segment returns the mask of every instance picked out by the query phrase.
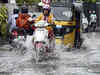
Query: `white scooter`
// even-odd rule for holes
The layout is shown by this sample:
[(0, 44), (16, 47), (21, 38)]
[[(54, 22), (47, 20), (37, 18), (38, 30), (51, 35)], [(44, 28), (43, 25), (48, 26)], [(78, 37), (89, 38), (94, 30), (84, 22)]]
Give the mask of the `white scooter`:
[[(36, 60), (37, 62), (45, 58), (48, 58), (48, 53), (50, 52), (48, 52), (51, 46), (51, 42), (53, 46), (55, 45), (53, 45), (54, 43), (55, 42), (52, 43), (49, 39), (48, 36), (49, 38), (48, 34), (49, 36), (48, 30), (45, 28), (49, 26), (49, 24), (45, 21), (42, 20), (37, 23), (35, 25), (36, 28), (33, 35), (34, 36), (33, 40), (34, 48), (36, 52)], [(51, 40), (53, 41), (55, 40)]]
[(22, 35), (18, 33), (20, 32), (16, 31), (18, 30), (16, 29), (12, 31), (10, 37), (9, 36), (9, 41), (10, 45), (14, 48), (20, 49), (22, 46), (25, 40), (25, 36), (21, 31)]

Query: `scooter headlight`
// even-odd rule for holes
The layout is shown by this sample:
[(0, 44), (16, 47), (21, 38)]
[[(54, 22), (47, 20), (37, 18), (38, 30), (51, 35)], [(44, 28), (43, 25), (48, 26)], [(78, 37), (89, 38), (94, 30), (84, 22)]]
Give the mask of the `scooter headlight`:
[(60, 25), (56, 25), (56, 29), (57, 28), (59, 29), (63, 27)]

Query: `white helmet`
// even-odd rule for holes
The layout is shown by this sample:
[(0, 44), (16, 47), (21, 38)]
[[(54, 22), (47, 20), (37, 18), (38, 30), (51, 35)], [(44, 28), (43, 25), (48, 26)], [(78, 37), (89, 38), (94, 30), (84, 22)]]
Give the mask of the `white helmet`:
[(43, 9), (45, 9), (49, 10), (50, 9), (50, 5), (46, 4), (43, 6)]
[(50, 5), (47, 4), (43, 6), (43, 13), (44, 11), (44, 10), (48, 10), (48, 15), (51, 11)]

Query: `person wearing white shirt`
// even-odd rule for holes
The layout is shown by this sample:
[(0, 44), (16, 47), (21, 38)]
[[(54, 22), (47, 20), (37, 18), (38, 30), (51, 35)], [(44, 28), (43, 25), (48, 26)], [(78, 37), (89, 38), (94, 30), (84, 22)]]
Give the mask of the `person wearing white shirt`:
[(9, 32), (11, 33), (12, 30), (17, 28), (16, 23), (16, 21), (17, 17), (18, 19), (19, 9), (14, 9), (13, 11), (13, 15), (10, 16), (8, 20), (8, 23), (10, 26)]

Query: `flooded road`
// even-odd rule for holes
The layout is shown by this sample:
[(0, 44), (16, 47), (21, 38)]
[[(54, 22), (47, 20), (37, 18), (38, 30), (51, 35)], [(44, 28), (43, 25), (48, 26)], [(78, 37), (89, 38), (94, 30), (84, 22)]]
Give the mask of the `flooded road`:
[[(100, 42), (98, 42), (97, 41), (99, 41), (100, 35), (99, 33), (97, 33), (94, 38), (96, 39), (94, 40), (93, 37), (89, 37), (93, 35), (91, 34), (87, 34), (89, 38), (89, 40), (85, 40), (89, 42), (88, 43), (86, 42), (83, 43), (87, 44), (83, 46), (87, 46), (86, 45), (88, 46), (85, 48), (78, 49), (74, 49), (70, 51), (66, 51), (68, 50), (66, 49), (61, 45), (56, 45), (56, 50), (54, 51), (56, 55), (55, 57), (50, 58), (47, 60), (45, 60), (40, 63), (36, 63), (34, 59), (34, 52), (31, 52), (34, 50), (26, 50), (26, 52), (25, 54), (21, 54), (20, 51), (22, 50), (19, 50), (15, 49), (11, 50), (10, 51), (11, 47), (8, 43), (1, 46), (0, 47), (0, 75), (100, 75), (100, 50), (98, 49), (100, 49), (99, 45), (100, 47)], [(94, 46), (93, 48), (90, 46)], [(96, 41), (97, 42), (98, 43), (96, 44)]]

